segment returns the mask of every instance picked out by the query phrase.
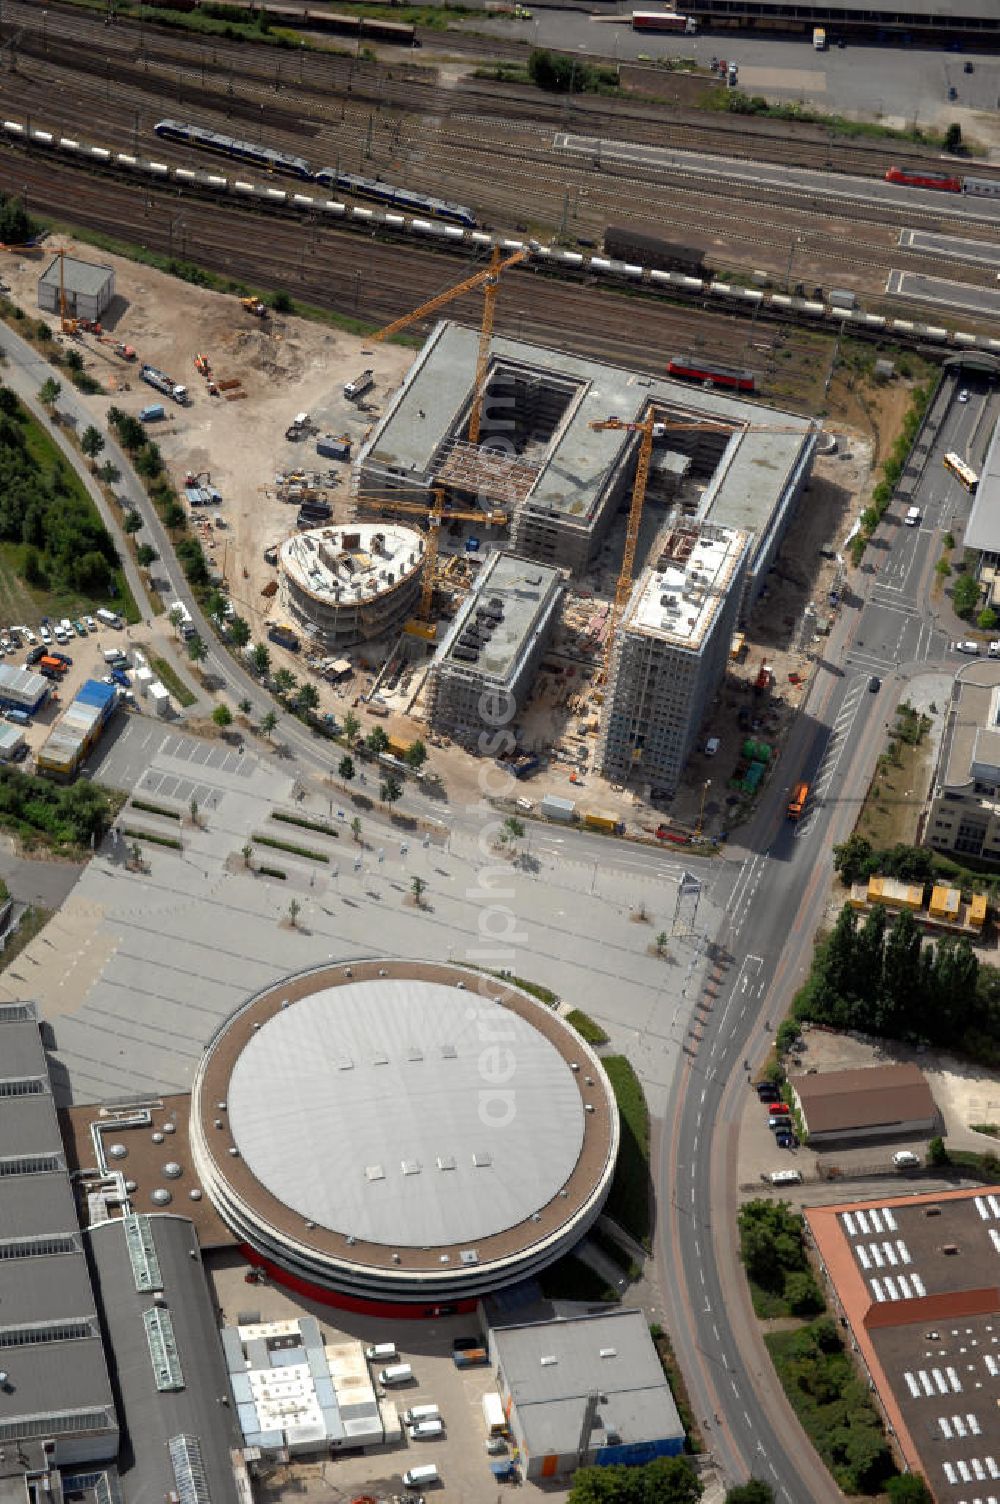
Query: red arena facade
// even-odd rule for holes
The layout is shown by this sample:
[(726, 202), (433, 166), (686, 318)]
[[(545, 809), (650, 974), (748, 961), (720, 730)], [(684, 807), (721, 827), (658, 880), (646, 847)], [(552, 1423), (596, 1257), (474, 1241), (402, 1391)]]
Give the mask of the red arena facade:
[(297, 1291), (327, 1302), (412, 1317), (470, 1309), (483, 1294), (536, 1274), (576, 1245), (599, 1215), (610, 1188), (619, 1145), (619, 1121), (613, 1091), (597, 1057), (569, 1023), (515, 985), (454, 964), (376, 959), (326, 965), (288, 977), (249, 998), (215, 1033), (201, 1062), (192, 1091), (190, 1133), (193, 1163), (207, 1193), (252, 1262)]

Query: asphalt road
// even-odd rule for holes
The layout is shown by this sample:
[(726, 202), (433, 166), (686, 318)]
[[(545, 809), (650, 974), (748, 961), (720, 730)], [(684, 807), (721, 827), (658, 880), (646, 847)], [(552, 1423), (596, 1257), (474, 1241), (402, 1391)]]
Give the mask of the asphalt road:
[[(971, 501), (941, 464), (946, 449), (969, 454), (997, 414), (1000, 396), (963, 378), (972, 395), (967, 404), (957, 402), (958, 382), (948, 383), (929, 424), (912, 498), (923, 514), (918, 528), (903, 525), (904, 506), (898, 499), (877, 536), (863, 598), (848, 601), (783, 757), (786, 766), (814, 787), (804, 820), (793, 826), (783, 816), (784, 790), (776, 785), (755, 822), (726, 905), (727, 918), (709, 953), (714, 969), (701, 1005), (702, 1024), (689, 1042), (678, 1085), (675, 1116), (660, 1156), (658, 1193), (661, 1215), (660, 1261), (672, 1334), (708, 1442), (729, 1478), (740, 1482), (749, 1472), (767, 1480), (788, 1504), (841, 1498), (798, 1426), (776, 1382), (752, 1316), (735, 1249), (736, 1145), (746, 1092), (744, 1061), (754, 1070), (810, 960), (812, 938), (825, 902), (830, 847), (850, 832), (879, 747), (885, 715), (913, 676), (946, 661), (958, 666), (945, 632), (923, 616), (942, 530), (959, 528)], [(877, 691), (868, 688), (872, 673), (887, 679)]]
[(661, 171), (664, 176), (681, 175), (718, 183), (736, 183), (787, 194), (790, 190), (824, 198), (899, 209), (941, 211), (945, 200), (949, 217), (973, 222), (994, 223), (1000, 220), (1000, 200), (974, 198), (927, 189), (902, 188), (880, 180), (755, 161), (746, 161), (712, 154), (608, 140), (558, 131), (555, 137), (556, 147), (592, 161), (613, 162)]

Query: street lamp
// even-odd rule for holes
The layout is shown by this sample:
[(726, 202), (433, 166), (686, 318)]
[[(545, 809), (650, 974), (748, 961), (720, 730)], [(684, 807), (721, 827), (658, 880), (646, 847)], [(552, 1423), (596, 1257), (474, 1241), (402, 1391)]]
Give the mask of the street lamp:
[(794, 254), (796, 247), (804, 243), (805, 237), (799, 234), (795, 234), (791, 239), (790, 244), (785, 278), (786, 288), (786, 293), (790, 291), (790, 282), (792, 263)]

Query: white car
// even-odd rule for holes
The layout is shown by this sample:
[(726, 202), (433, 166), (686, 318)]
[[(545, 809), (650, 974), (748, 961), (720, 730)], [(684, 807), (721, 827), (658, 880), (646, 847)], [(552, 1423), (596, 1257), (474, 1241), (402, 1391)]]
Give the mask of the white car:
[(904, 1150), (895, 1152), (892, 1157), (893, 1165), (897, 1168), (918, 1168), (921, 1164), (920, 1156), (912, 1151)]
[(1000, 657), (1000, 639), (989, 642), (988, 648), (988, 656), (993, 657)]
[(48, 629), (44, 626), (39, 627), (39, 633), (42, 643), (47, 646), (51, 646), (52, 639)]
[(962, 640), (953, 643), (953, 650), (960, 653), (976, 656), (979, 654), (979, 643), (969, 640)]
[(703, 754), (707, 757), (714, 757), (718, 753), (721, 743), (719, 738), (712, 736), (706, 741)]
[(97, 624), (93, 616), (87, 614), (83, 619), (86, 626), (89, 632), (93, 633), (97, 633)]
[(961, 389), (958, 394), (958, 401), (963, 404), (969, 402), (969, 392), (965, 389)]
[(31, 628), (24, 628), (24, 634), (29, 645), (33, 646), (36, 645), (38, 640), (36, 635)]

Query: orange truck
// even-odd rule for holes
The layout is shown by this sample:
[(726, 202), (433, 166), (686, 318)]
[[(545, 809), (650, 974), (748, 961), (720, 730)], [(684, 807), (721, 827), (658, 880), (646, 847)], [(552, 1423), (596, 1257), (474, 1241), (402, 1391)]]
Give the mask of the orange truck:
[(801, 817), (810, 789), (809, 783), (801, 782), (794, 786), (787, 807), (787, 817), (792, 820), (797, 820)]

